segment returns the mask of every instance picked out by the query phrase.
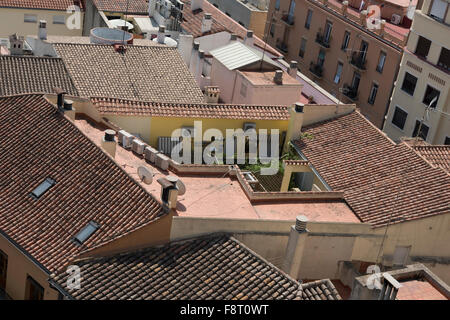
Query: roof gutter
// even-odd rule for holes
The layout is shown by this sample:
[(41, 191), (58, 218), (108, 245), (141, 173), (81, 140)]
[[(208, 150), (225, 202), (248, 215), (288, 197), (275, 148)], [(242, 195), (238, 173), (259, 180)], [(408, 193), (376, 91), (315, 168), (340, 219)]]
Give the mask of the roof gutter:
[[(327, 189), (327, 191), (333, 191), (332, 189), (322, 177), (312, 164), (312, 163), (308, 162), (310, 167), (313, 172), (324, 185)], [(309, 161), (305, 155), (302, 152), (299, 147), (294, 144), (295, 143), (290, 142), (290, 144), (297, 152), (302, 159), (303, 160)]]
[(69, 300), (76, 300), (65, 290), (56, 282), (50, 278), (48, 280), (50, 287), (54, 289)]

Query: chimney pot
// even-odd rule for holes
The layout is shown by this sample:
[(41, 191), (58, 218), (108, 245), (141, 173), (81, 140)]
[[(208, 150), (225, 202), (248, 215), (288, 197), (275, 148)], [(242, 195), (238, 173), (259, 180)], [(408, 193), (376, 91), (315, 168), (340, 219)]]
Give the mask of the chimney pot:
[(199, 50), (199, 58), (202, 59), (204, 58), (205, 54), (204, 50)]
[(166, 27), (164, 26), (159, 26), (159, 28), (157, 36), (157, 42), (160, 44), (164, 44), (165, 42), (165, 35)]
[(252, 30), (248, 30), (246, 35), (248, 38), (252, 38), (253, 36), (253, 31)]
[(46, 20), (40, 20), (39, 23), (39, 28), (38, 35), (40, 40), (47, 40), (47, 30), (46, 26), (47, 24)]
[(298, 113), (303, 113), (304, 109), (304, 104), (302, 103), (297, 102), (296, 104), (295, 102), (295, 111)]
[(230, 41), (234, 41), (237, 40), (237, 35), (235, 34), (231, 34)]
[(193, 49), (195, 50), (199, 50), (199, 46), (200, 46), (199, 42), (195, 41), (194, 40)]
[(64, 110), (72, 110), (73, 101), (71, 100), (67, 100), (69, 99), (65, 100), (64, 101)]
[(244, 44), (250, 46), (252, 46), (254, 42), (253, 31), (251, 30), (247, 30), (246, 36), (244, 40)]
[(116, 132), (115, 131), (111, 129), (107, 129), (106, 131), (105, 129), (105, 133), (104, 140), (107, 141), (115, 141), (115, 136)]
[(281, 85), (282, 83), (283, 71), (281, 70), (276, 70), (275, 72), (274, 81), (276, 84)]
[(296, 217), (296, 222), (295, 229), (299, 232), (304, 232), (306, 231), (307, 221), (308, 223), (308, 219), (307, 217), (303, 215), (300, 215)]
[(210, 13), (205, 13), (203, 18), (202, 21), (201, 30), (202, 34), (210, 32), (212, 27), (212, 17)]
[(59, 109), (63, 109), (64, 107), (64, 96), (66, 93), (65, 91), (59, 88), (54, 88), (55, 93), (56, 91), (57, 97), (57, 106)]

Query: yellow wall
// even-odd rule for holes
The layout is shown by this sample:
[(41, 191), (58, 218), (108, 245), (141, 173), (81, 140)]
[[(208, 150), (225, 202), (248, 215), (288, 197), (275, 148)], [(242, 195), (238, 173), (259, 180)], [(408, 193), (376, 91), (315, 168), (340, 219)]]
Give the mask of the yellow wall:
[(26, 281), (28, 275), (32, 277), (36, 281), (44, 288), (44, 299), (49, 300), (54, 300), (58, 298), (58, 292), (55, 290), (50, 288), (48, 281), (48, 275), (25, 255), (10, 243), (7, 239), (0, 235), (0, 248), (8, 257), (6, 291), (11, 298), (15, 300), (21, 300), (25, 299)]
[[(47, 20), (47, 35), (76, 36), (82, 36), (83, 17), (84, 13), (81, 13), (81, 18), (80, 29), (69, 30), (65, 24), (53, 24), (53, 16), (57, 15), (61, 15), (70, 16), (65, 11), (49, 10), (23, 9), (15, 8), (0, 8), (0, 37), (7, 37), (15, 33), (21, 36), (33, 35), (37, 35), (38, 33), (39, 20)], [(24, 14), (30, 14), (37, 15), (37, 23), (32, 23), (24, 22)]]

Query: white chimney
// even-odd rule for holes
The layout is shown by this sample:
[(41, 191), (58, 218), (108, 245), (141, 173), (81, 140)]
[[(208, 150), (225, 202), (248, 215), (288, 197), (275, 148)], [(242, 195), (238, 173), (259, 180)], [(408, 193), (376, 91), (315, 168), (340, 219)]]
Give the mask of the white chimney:
[(191, 73), (195, 76), (196, 76), (196, 67), (198, 58), (199, 42), (195, 41), (194, 40), (192, 53), (191, 57), (190, 64), (189, 63)]
[(157, 42), (160, 44), (164, 44), (165, 40), (165, 31), (166, 27), (164, 26), (159, 26), (159, 28), (157, 36)]
[(298, 62), (296, 61), (292, 61), (291, 60), (290, 65), (288, 69), (288, 74), (295, 79), (296, 79), (297, 75), (298, 68), (297, 70)]
[(211, 31), (212, 25), (212, 18), (211, 14), (207, 13), (205, 13), (202, 21), (201, 30), (202, 34), (206, 33)]
[(40, 40), (47, 40), (47, 26), (46, 28), (47, 22), (45, 20), (41, 20), (40, 19), (39, 24), (38, 36)]
[(181, 34), (179, 35), (178, 44), (178, 50), (184, 61), (189, 68), (190, 65), (191, 58), (193, 47), (193, 35)]
[(254, 41), (253, 32), (252, 30), (248, 30), (246, 36), (244, 40), (244, 44), (248, 46), (253, 46)]
[(194, 11), (201, 9), (203, 9), (203, 1), (205, 0), (191, 0), (191, 10)]
[(304, 216), (297, 216), (295, 226), (292, 225), (284, 260), (283, 270), (296, 280), (300, 279), (300, 269), (304, 250), (308, 234), (308, 230), (306, 228), (308, 219)]
[(201, 85), (202, 73), (203, 69), (204, 57), (204, 52), (203, 50), (199, 50), (198, 52), (198, 56), (196, 68), (196, 76), (197, 82), (200, 86)]
[(148, 11), (149, 17), (153, 17), (154, 15), (156, 4), (156, 0), (148, 0), (149, 7), (148, 5)]
[(101, 145), (104, 150), (114, 158), (116, 153), (116, 144), (115, 137), (116, 133), (114, 130), (108, 129), (107, 129), (103, 138), (102, 137)]

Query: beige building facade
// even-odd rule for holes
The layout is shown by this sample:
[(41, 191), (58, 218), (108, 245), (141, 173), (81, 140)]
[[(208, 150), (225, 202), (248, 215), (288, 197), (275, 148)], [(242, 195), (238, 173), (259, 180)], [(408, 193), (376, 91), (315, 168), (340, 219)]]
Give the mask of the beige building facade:
[[(378, 127), (382, 127), (401, 59), (403, 46), (406, 42), (407, 29), (400, 25), (393, 26), (388, 23), (381, 23), (380, 29), (368, 30), (365, 10), (359, 12), (355, 9), (356, 3), (340, 3), (335, 1), (299, 0), (271, 1), (269, 6), (268, 19), (266, 26), (267, 42), (282, 52), (286, 61), (296, 60), (300, 71), (344, 103), (356, 103), (362, 114)], [(391, 11), (381, 12), (381, 17), (390, 22)], [(404, 16), (403, 9), (399, 8), (399, 14)]]
[(38, 34), (39, 21), (44, 19), (47, 23), (47, 35), (70, 36), (81, 36), (83, 23), (84, 12), (79, 12), (79, 19), (80, 23), (79, 28), (69, 29), (66, 24), (67, 19), (73, 20), (75, 18), (70, 18), (74, 13), (67, 13), (66, 10), (31, 9), (25, 8), (8, 8), (0, 6), (0, 38), (6, 38), (10, 35), (16, 33), (21, 36), (34, 35)]
[(450, 144), (450, 39), (448, 35), (450, 31), (450, 5), (448, 1), (438, 0), (425, 0), (422, 9), (415, 12), (414, 20), (408, 42), (404, 52), (398, 76), (383, 131), (392, 139), (397, 141), (402, 137), (419, 137), (432, 144)]

